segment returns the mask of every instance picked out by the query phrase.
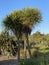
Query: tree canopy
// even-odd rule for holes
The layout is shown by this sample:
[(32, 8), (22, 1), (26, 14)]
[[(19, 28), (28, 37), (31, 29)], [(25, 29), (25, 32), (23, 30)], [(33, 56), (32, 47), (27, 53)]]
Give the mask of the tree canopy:
[[(23, 31), (27, 31), (29, 34), (31, 32), (32, 28), (35, 24), (40, 22), (42, 17), (41, 16), (41, 15), (40, 11), (36, 8), (25, 8), (21, 10), (16, 10), (14, 11), (6, 17), (3, 21), (3, 22), (7, 29), (8, 28), (11, 29), (15, 34), (16, 29), (17, 31), (18, 29), (17, 34), (19, 30), (19, 32), (23, 30)], [(12, 24), (11, 25), (11, 23), (12, 23)], [(10, 26), (9, 27), (9, 25), (10, 25)]]

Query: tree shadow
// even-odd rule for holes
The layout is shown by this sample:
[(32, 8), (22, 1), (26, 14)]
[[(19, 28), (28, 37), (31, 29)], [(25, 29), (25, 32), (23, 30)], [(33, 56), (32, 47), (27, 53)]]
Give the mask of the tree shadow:
[(46, 49), (45, 47), (45, 50), (49, 50), (48, 46)]
[[(39, 58), (42, 57), (47, 57), (45, 58), (49, 57), (49, 52), (40, 52), (38, 46), (37, 48), (35, 47), (33, 48), (37, 49), (32, 53), (32, 57), (38, 58), (39, 56)], [(46, 48), (46, 50), (47, 50), (47, 49)]]
[(18, 65), (18, 60), (14, 59), (9, 59), (11, 60), (6, 60), (0, 61), (0, 65)]

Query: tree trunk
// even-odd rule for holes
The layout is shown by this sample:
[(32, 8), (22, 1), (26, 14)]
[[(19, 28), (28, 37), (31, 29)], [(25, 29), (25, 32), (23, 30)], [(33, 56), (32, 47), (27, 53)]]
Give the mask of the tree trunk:
[(18, 61), (20, 61), (20, 46), (19, 37), (17, 37), (17, 41), (18, 47)]
[(27, 46), (30, 57), (31, 59), (32, 57), (30, 47), (29, 43), (28, 34), (26, 34), (26, 39), (27, 37), (26, 43), (27, 41)]
[(26, 35), (24, 33), (24, 58), (25, 60), (27, 56), (26, 55)]

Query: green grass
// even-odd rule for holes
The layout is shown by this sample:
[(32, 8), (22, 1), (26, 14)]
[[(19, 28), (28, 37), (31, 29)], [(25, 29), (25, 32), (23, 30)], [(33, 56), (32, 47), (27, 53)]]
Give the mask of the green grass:
[[(47, 46), (39, 45), (40, 46), (39, 49), (33, 48), (31, 48), (31, 53), (33, 54), (33, 58), (31, 59), (21, 60), (19, 63), (19, 65), (49, 65), (49, 48), (45, 47)], [(28, 56), (28, 55), (27, 54), (27, 56)]]
[(40, 57), (31, 59), (21, 60), (19, 63), (19, 65), (49, 65), (49, 60), (48, 56), (44, 56)]
[(49, 52), (49, 48), (48, 50), (44, 49), (40, 49), (40, 52), (45, 52), (43, 53)]

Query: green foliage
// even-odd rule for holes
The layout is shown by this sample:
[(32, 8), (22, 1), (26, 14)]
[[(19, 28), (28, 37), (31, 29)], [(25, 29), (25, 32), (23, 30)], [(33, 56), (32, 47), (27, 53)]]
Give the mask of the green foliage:
[[(17, 41), (18, 45), (18, 59), (20, 59), (20, 46), (19, 41), (23, 34), (25, 35), (24, 38), (24, 42), (25, 42), (24, 44), (27, 45), (25, 44), (26, 42), (29, 43), (27, 41), (26, 40), (28, 36), (28, 34), (30, 34), (32, 30), (32, 28), (33, 26), (41, 21), (41, 15), (39, 10), (35, 8), (36, 9), (32, 8), (24, 8), (26, 9), (18, 10), (14, 11), (10, 14), (3, 20), (3, 24), (5, 25), (6, 29), (10, 29), (14, 34), (15, 35), (17, 36), (18, 43)], [(24, 46), (24, 50), (26, 47), (26, 46)], [(28, 45), (28, 50), (29, 48), (29, 44)], [(31, 56), (31, 51), (30, 54)]]
[(28, 59), (24, 60), (21, 60), (19, 63), (19, 65), (32, 65), (30, 64), (34, 65), (33, 64), (32, 60), (26, 60)]
[(20, 34), (23, 30), (23, 32), (27, 31), (25, 32), (30, 33), (32, 29), (32, 28), (35, 24), (40, 22), (42, 17), (41, 18), (41, 14), (40, 11), (36, 8), (25, 8), (21, 10), (16, 10), (14, 11), (10, 14), (3, 20), (3, 25), (4, 23), (5, 27), (12, 30), (15, 35), (15, 33), (19, 33)]
[[(14, 57), (14, 53), (16, 55), (18, 49), (17, 48), (17, 44), (15, 40), (14, 41), (13, 36), (9, 35), (9, 32), (5, 30), (3, 30), (0, 35), (0, 54), (5, 55), (7, 55), (7, 53), (9, 53), (13, 55)], [(3, 54), (3, 53), (4, 53), (5, 54)]]
[(35, 44), (33, 43), (38, 44), (43, 44), (47, 46), (48, 44), (49, 46), (49, 34), (42, 34), (39, 32), (38, 32), (34, 33), (34, 34), (29, 36), (29, 40), (31, 44)]
[(21, 60), (19, 63), (19, 65), (49, 65), (49, 60), (48, 56), (40, 56), (42, 57), (37, 58), (39, 57), (31, 59)]

